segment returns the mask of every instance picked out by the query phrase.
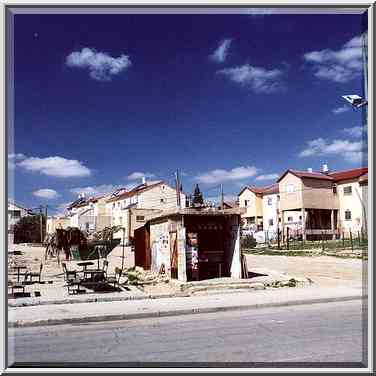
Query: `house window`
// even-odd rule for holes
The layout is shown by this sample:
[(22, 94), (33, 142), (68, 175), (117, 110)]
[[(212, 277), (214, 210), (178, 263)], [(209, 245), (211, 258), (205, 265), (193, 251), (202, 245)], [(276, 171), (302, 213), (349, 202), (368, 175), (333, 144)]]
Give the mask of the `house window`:
[(269, 219), (269, 226), (273, 226), (273, 219)]
[(345, 213), (345, 220), (351, 220), (351, 211), (350, 210), (346, 210)]
[(280, 195), (277, 195), (277, 201), (280, 201)]
[(10, 210), (9, 213), (10, 213), (12, 218), (20, 218), (21, 216), (21, 211), (19, 210)]
[(122, 224), (123, 220), (122, 222), (123, 218), (121, 217), (119, 217), (119, 224), (122, 225)]
[(352, 188), (351, 186), (347, 186), (343, 188), (343, 191), (344, 195), (351, 195), (352, 193)]
[(244, 200), (244, 206), (247, 207), (249, 206), (249, 200)]
[(269, 197), (267, 200), (267, 203), (270, 207), (272, 204), (272, 198)]
[(286, 192), (289, 193), (293, 193), (295, 189), (294, 185), (292, 184), (287, 184), (286, 187)]
[(143, 222), (144, 220), (144, 216), (136, 216), (136, 221), (139, 222)]
[(119, 201), (117, 207), (118, 205), (118, 209), (121, 205), (121, 203)]
[(290, 215), (287, 219), (288, 222), (292, 222), (293, 221), (293, 217), (291, 216)]
[(165, 203), (165, 199), (163, 198), (161, 198), (160, 201), (160, 203)]
[(300, 220), (302, 220), (302, 216), (300, 214), (299, 219)]
[(255, 222), (255, 218), (253, 217), (248, 219), (248, 224), (254, 224)]
[(114, 202), (113, 204), (113, 208), (115, 208), (116, 204)]
[(333, 188), (333, 194), (337, 194), (337, 186), (334, 185)]

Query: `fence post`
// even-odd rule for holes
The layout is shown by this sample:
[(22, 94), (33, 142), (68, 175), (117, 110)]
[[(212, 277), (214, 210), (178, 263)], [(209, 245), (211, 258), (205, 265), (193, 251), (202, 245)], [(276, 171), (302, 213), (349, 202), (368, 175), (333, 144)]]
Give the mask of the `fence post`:
[(350, 233), (350, 237), (351, 249), (353, 253), (353, 243), (352, 232), (353, 231), (349, 230)]
[(342, 245), (344, 249), (345, 247), (345, 239), (344, 232), (342, 232)]
[(287, 237), (287, 241), (286, 239), (287, 245), (287, 250), (289, 250), (289, 227), (288, 226), (286, 232), (287, 230), (287, 236), (286, 234)]
[(278, 228), (277, 232), (277, 236), (278, 248), (278, 250), (282, 249), (280, 247), (280, 231)]
[(358, 229), (358, 240), (359, 246), (361, 246), (360, 233)]

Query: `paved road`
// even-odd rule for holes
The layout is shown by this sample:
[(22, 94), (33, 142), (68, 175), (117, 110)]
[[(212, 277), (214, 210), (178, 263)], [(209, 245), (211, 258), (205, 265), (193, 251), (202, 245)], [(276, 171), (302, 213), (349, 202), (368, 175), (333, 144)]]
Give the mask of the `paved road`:
[(360, 300), (347, 302), (320, 304), (217, 313), (149, 319), (130, 320), (74, 325), (63, 325), (39, 327), (9, 329), (9, 352), (14, 348), (15, 362), (133, 362), (129, 366), (134, 366), (134, 362), (362, 362), (362, 310)]

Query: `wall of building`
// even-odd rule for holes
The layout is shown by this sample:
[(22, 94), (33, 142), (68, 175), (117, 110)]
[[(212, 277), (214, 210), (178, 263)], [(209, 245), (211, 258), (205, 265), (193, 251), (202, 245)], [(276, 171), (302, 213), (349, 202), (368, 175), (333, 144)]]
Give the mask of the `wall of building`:
[[(139, 194), (138, 199), (138, 203), (137, 208), (142, 209), (154, 209), (169, 210), (177, 208), (176, 190), (168, 185), (162, 184), (154, 187)], [(181, 207), (185, 209), (186, 196), (182, 193), (180, 193)]]
[(338, 195), (333, 193), (333, 185), (332, 181), (322, 180), (318, 179), (314, 179), (302, 178), (303, 188), (303, 202), (304, 208), (317, 209), (339, 209)]
[[(297, 177), (289, 172), (283, 178), (279, 183), (280, 207), (281, 210), (290, 210), (297, 209), (301, 208), (303, 204), (302, 195), (302, 191), (303, 185), (301, 179)], [(293, 190), (290, 192), (288, 187), (293, 187)]]
[[(339, 224), (341, 231), (346, 231), (350, 230), (354, 232), (361, 231), (362, 227), (364, 227), (366, 220), (364, 220), (365, 214), (363, 205), (364, 197), (367, 202), (367, 196), (364, 189), (359, 185), (358, 181), (353, 180), (353, 181), (342, 182), (337, 185), (337, 193), (339, 201)], [(351, 194), (344, 194), (344, 187), (351, 187)], [(351, 215), (351, 220), (346, 220), (346, 211), (350, 209)]]
[(225, 243), (225, 257), (226, 261), (230, 268), (230, 272), (231, 278), (237, 279), (241, 279), (241, 263), (240, 240), (240, 217), (235, 215), (226, 217)]
[(13, 228), (14, 225), (23, 217), (28, 215), (28, 214), (27, 210), (11, 202), (8, 202), (8, 231)]
[[(262, 211), (263, 207), (262, 198), (260, 195), (257, 195), (249, 189), (245, 189), (239, 196), (239, 207), (245, 209), (245, 213), (240, 217), (245, 218), (256, 217), (262, 217), (263, 213)], [(244, 201), (247, 201), (247, 205), (246, 207), (246, 202)]]
[(151, 271), (155, 272), (159, 271), (162, 264), (164, 264), (166, 272), (170, 276), (170, 245), (169, 222), (168, 218), (163, 220), (154, 222), (150, 225), (150, 236), (151, 258)]
[(273, 231), (273, 232), (277, 231), (278, 222), (277, 211), (279, 207), (279, 205), (278, 194), (271, 194), (267, 195), (264, 195), (262, 200), (263, 206), (263, 229), (269, 231)]
[(47, 234), (51, 234), (55, 233), (56, 229), (61, 228), (61, 229), (65, 229), (70, 226), (70, 218), (65, 218), (67, 217), (61, 218), (49, 217), (47, 220)]

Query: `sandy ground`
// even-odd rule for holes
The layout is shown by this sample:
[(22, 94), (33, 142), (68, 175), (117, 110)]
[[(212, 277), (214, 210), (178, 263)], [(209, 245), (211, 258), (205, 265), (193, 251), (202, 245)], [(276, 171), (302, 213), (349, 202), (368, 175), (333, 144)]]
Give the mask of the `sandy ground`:
[[(304, 257), (257, 255), (246, 254), (249, 272), (264, 274), (271, 276), (286, 275), (299, 278), (310, 278), (316, 285), (332, 287), (338, 286), (349, 287), (365, 287), (361, 280), (366, 277), (367, 262), (360, 259), (344, 259), (328, 256)], [(13, 262), (17, 264), (27, 266), (28, 270), (37, 271), (43, 262), (42, 281), (54, 281), (51, 283), (27, 285), (25, 290), (34, 296), (34, 291), (39, 291), (43, 299), (61, 299), (69, 297), (64, 281), (62, 268), (54, 257), (44, 260), (45, 248), (22, 245), (15, 245), (12, 250), (21, 251), (21, 255), (8, 256), (8, 266)], [(149, 294), (167, 294), (179, 291), (178, 285), (171, 283), (160, 283), (156, 285), (147, 285), (141, 289), (132, 285), (129, 290), (110, 294), (144, 295)], [(113, 274), (115, 267), (122, 267), (122, 247), (116, 247), (107, 258), (109, 262), (108, 274)], [(129, 248), (125, 248), (124, 256), (124, 269), (134, 266), (134, 253)], [(66, 262), (68, 270), (81, 270), (76, 261), (65, 261), (62, 252), (61, 261)], [(88, 290), (88, 294), (99, 294)], [(101, 268), (104, 260), (100, 260)], [(92, 267), (97, 267), (96, 261)], [(14, 279), (14, 276), (9, 276), (9, 279)]]
[(363, 281), (367, 280), (367, 261), (354, 258), (340, 258), (328, 256), (314, 256), (310, 257), (298, 256), (284, 256), (254, 255), (246, 254), (248, 270), (261, 273), (264, 271), (272, 270), (300, 277), (310, 278), (316, 285), (329, 286), (333, 287), (338, 285), (352, 287), (365, 287)]

